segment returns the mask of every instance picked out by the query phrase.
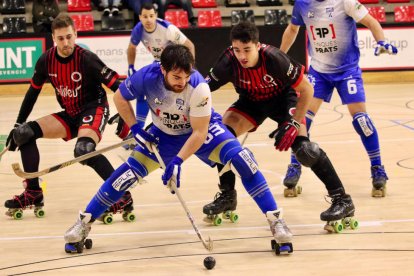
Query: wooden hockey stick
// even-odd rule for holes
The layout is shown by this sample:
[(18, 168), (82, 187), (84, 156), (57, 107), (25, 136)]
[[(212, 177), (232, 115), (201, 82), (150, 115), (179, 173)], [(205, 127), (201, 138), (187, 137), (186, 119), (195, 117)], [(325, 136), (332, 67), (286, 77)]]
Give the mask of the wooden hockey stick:
[(34, 178), (53, 172), (69, 166), (76, 163), (80, 162), (93, 157), (100, 154), (122, 146), (133, 142), (136, 140), (133, 138), (131, 138), (112, 145), (95, 151), (78, 157), (68, 161), (61, 163), (40, 171), (36, 172), (26, 172), (22, 170), (19, 163), (13, 163), (12, 168), (15, 174), (20, 177), (26, 179)]
[[(195, 221), (181, 195), (179, 190), (174, 183), (169, 183), (169, 188), (176, 194), (190, 221), (198, 237), (201, 241), (203, 245), (208, 251), (212, 251), (213, 249), (213, 242), (209, 236), (208, 239), (209, 240), (205, 240), (201, 234), (201, 233), (195, 223)], [(151, 150), (153, 151), (157, 158), (159, 163), (163, 170), (167, 169), (166, 168), (165, 164), (160, 155), (158, 151), (158, 150), (154, 144), (151, 144)]]

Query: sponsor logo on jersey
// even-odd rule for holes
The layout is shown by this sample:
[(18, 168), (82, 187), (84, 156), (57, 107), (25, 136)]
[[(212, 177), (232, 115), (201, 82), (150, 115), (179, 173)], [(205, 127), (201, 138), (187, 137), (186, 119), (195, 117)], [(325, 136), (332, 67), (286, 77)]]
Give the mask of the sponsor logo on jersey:
[(307, 17), (310, 18), (314, 18), (314, 12), (312, 11), (308, 11)]
[(207, 105), (209, 98), (210, 97), (206, 97), (195, 107), (205, 107), (203, 106)]
[(157, 98), (155, 98), (154, 101), (154, 103), (158, 105), (162, 105), (162, 101), (161, 101)]
[(332, 7), (327, 7), (326, 9), (326, 13), (330, 16), (328, 17), (332, 17), (333, 11), (334, 13), (334, 8)]
[(176, 101), (177, 109), (179, 110), (183, 110), (184, 102), (184, 100), (180, 98), (177, 98)]
[[(53, 73), (49, 73), (49, 76), (52, 77), (57, 77), (57, 74)], [(35, 72), (36, 74), (36, 71)]]
[(247, 80), (241, 79), (239, 79), (241, 83), (242, 82), (247, 84), (251, 84), (251, 82)]
[(56, 88), (56, 89), (59, 94), (60, 95), (65, 98), (68, 97), (74, 97), (72, 98), (78, 97), (80, 91), (82, 86), (80, 85), (74, 89), (71, 89), (66, 86), (66, 87), (61, 86)]
[(78, 72), (73, 72), (71, 75), (71, 80), (75, 82), (78, 82), (82, 80), (82, 75)]

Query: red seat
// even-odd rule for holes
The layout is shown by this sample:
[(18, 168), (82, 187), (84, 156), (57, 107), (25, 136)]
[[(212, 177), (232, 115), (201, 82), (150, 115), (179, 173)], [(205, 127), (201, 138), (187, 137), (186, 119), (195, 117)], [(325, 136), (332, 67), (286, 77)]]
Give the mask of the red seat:
[(367, 7), (368, 10), (371, 15), (372, 16), (380, 22), (386, 22), (385, 7), (381, 6), (375, 6), (373, 7)]
[(398, 6), (394, 7), (394, 21), (397, 22), (414, 22), (414, 6)]
[(217, 7), (217, 4), (215, 0), (192, 0), (192, 6), (195, 8), (208, 8)]
[(360, 0), (359, 2), (363, 4), (378, 4), (379, 2), (379, 0)]
[(91, 11), (91, 5), (90, 0), (68, 0), (67, 8), (68, 12), (80, 12)]
[(219, 10), (207, 10), (203, 11), (199, 11), (198, 14), (198, 26), (201, 27), (221, 27), (222, 25), (222, 19), (221, 14)]
[(165, 20), (169, 21), (170, 22), (179, 28), (188, 28), (189, 26), (188, 16), (186, 11), (182, 10), (167, 10), (165, 13)]
[(94, 31), (94, 22), (92, 14), (83, 14), (79, 15), (71, 15), (71, 17), (73, 20), (77, 31)]

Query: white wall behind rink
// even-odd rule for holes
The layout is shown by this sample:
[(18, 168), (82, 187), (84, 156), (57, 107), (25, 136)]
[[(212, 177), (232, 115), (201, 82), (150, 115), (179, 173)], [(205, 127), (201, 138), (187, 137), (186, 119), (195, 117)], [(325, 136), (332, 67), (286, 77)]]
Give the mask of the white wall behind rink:
[[(76, 41), (78, 45), (87, 49), (98, 55), (99, 58), (110, 68), (116, 71), (120, 76), (126, 76), (128, 68), (127, 55), (127, 50), (130, 40), (130, 35), (112, 35), (110, 36), (78, 37)], [(137, 48), (137, 53), (135, 63), (135, 69), (138, 69), (153, 62), (154, 59), (147, 49), (140, 43)]]

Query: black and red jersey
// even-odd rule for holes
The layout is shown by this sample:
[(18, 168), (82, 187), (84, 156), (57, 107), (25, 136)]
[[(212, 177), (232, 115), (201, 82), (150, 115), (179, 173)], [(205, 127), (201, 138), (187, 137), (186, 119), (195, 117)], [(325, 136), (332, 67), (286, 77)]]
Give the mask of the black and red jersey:
[(35, 71), (31, 81), (31, 86), (37, 90), (41, 89), (44, 83), (48, 80), (53, 85), (57, 99), (62, 108), (71, 116), (75, 116), (87, 108), (89, 104), (107, 102), (106, 92), (102, 86), (102, 83), (115, 92), (120, 84), (119, 76), (116, 72), (109, 68), (101, 61), (97, 55), (85, 49), (75, 45), (74, 51), (71, 56), (64, 58), (58, 55), (56, 47), (51, 48), (40, 57), (36, 64)]
[(225, 50), (209, 73), (207, 78), (211, 91), (214, 91), (230, 81), (234, 86), (238, 94), (242, 97), (246, 97), (252, 101), (265, 101), (279, 95), (284, 91), (288, 91), (285, 88), (290, 86), (294, 88), (299, 84), (303, 77), (304, 71), (304, 67), (299, 63), (295, 61), (277, 48), (266, 44), (261, 44), (259, 51), (259, 60), (257, 66), (250, 68), (243, 68), (237, 59), (231, 46)]

